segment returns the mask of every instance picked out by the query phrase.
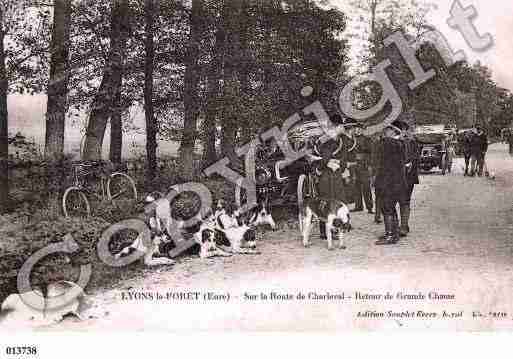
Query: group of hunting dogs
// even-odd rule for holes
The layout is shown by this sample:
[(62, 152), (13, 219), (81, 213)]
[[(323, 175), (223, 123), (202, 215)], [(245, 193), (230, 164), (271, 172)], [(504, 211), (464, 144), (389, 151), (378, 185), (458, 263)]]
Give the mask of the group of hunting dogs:
[[(373, 213), (372, 208), (372, 196), (361, 182), (365, 182), (362, 167), (367, 167), (372, 173), (371, 180), (375, 188), (376, 222), (381, 223), (380, 214), (384, 215), (385, 233), (375, 244), (380, 245), (387, 245), (396, 243), (409, 232), (410, 201), (414, 186), (418, 181), (419, 146), (407, 121), (398, 120), (386, 126), (373, 147), (373, 151), (379, 155), (373, 160), (372, 169), (366, 155), (370, 155), (370, 150), (361, 134), (361, 125), (356, 122), (344, 124), (357, 131), (349, 132), (353, 144), (344, 149), (344, 135), (315, 147), (316, 161), (312, 167), (317, 179), (314, 193), (299, 203), (299, 227), (304, 247), (310, 246), (310, 234), (314, 219), (319, 219), (321, 239), (326, 240), (328, 249), (334, 249), (333, 241), (338, 240), (339, 249), (345, 249), (344, 237), (351, 229), (350, 212), (362, 210), (362, 194), (365, 200), (369, 213)], [(190, 228), (184, 228), (199, 246), (199, 257), (204, 258), (237, 254), (259, 254), (256, 245), (256, 228), (265, 225), (269, 226), (274, 230), (276, 225), (267, 199), (261, 199), (253, 209), (244, 213), (233, 205), (222, 200), (218, 200), (213, 210), (206, 214), (197, 216), (197, 224)], [(177, 224), (171, 217), (171, 202), (156, 191), (145, 198), (147, 203), (155, 202), (154, 209), (147, 219), (148, 224), (152, 232), (152, 243), (150, 247), (144, 246), (140, 237), (115, 256), (121, 257), (135, 250), (144, 252), (144, 264), (150, 265), (174, 264), (173, 260), (166, 256), (166, 244), (173, 243), (170, 226)], [(352, 210), (347, 207), (351, 203), (356, 203), (356, 207)], [(397, 205), (399, 205), (401, 223), (399, 224)], [(354, 191), (357, 187), (355, 199)]]

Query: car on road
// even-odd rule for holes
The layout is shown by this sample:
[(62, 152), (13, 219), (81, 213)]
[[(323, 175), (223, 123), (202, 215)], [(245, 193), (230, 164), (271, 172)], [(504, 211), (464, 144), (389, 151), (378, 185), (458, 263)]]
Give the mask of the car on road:
[(417, 132), (415, 136), (420, 146), (420, 159), (419, 166), (422, 171), (429, 172), (436, 168), (441, 171), (442, 175), (450, 171), (450, 166), (452, 166), (452, 162), (447, 149), (451, 136), (444, 131), (438, 131), (434, 132)]

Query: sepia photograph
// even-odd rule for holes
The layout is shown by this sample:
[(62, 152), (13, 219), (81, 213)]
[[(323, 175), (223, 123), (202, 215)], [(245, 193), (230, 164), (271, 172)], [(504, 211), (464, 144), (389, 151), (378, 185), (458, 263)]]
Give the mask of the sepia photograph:
[[(0, 0), (0, 335), (16, 332), (49, 334), (143, 332), (183, 333), (206, 332), (317, 333), (508, 332), (513, 329), (513, 60), (513, 1), (467, 0)], [(0, 358), (38, 358), (43, 348), (27, 341), (0, 344)]]

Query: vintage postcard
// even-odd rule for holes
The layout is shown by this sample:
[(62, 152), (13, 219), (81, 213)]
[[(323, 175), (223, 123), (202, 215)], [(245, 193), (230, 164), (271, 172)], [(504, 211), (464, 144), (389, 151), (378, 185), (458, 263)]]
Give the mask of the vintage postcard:
[[(508, 331), (513, 329), (513, 78), (512, 1), (467, 0), (1, 0), (0, 15), (0, 332), (176, 332), (317, 332)], [(37, 357), (38, 346), (5, 343), (0, 358)]]

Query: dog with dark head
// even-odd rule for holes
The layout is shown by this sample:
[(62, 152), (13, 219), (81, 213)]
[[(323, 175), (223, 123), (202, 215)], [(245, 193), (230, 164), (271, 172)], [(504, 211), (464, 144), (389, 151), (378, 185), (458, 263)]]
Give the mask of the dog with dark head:
[(271, 208), (267, 199), (258, 202), (257, 205), (247, 212), (246, 213), (249, 219), (248, 223), (251, 223), (255, 227), (266, 226), (270, 226), (273, 231), (277, 230), (276, 229), (276, 224), (272, 216)]
[(276, 224), (273, 218), (271, 208), (267, 199), (258, 202), (257, 205), (243, 213), (232, 204), (227, 203), (221, 199), (216, 202), (216, 214), (226, 213), (237, 220), (239, 225), (241, 225), (245, 222), (253, 227), (269, 226), (273, 231), (276, 230)]
[(235, 206), (228, 204), (221, 200), (217, 202), (215, 216), (217, 235), (217, 241), (223, 245), (227, 246), (232, 253), (247, 254), (258, 254), (256, 247), (256, 237), (255, 228), (259, 225), (268, 224), (272, 227), (275, 225), (271, 215), (266, 216), (268, 212), (249, 211), (245, 213), (241, 213)]
[(339, 249), (346, 249), (344, 242), (344, 234), (351, 230), (350, 217), (350, 212), (348, 207), (341, 201), (329, 199), (323, 199), (307, 198), (299, 210), (299, 219), (300, 229), (302, 233), (303, 240), (303, 244), (306, 248), (310, 245), (309, 240), (313, 218), (315, 217), (322, 220), (326, 223), (326, 233), (328, 244), (328, 249), (333, 250), (333, 235), (334, 233), (339, 241)]
[(151, 242), (149, 247), (145, 246), (140, 235), (128, 246), (124, 247), (120, 252), (115, 255), (115, 258), (120, 258), (130, 254), (135, 251), (144, 252), (143, 262), (146, 266), (169, 265), (176, 263), (171, 258), (165, 257), (174, 244), (171, 238), (169, 227), (171, 224), (171, 214), (169, 202), (160, 192), (153, 192), (146, 196), (144, 202), (147, 204), (155, 202), (157, 205), (153, 210), (144, 214), (144, 219), (151, 231)]
[(231, 254), (219, 248), (216, 241), (217, 233), (215, 216), (212, 214), (208, 214), (205, 218), (201, 220), (200, 224), (194, 232), (193, 235), (194, 240), (200, 245), (200, 251), (199, 255), (201, 259), (210, 258), (216, 256), (231, 256)]
[(150, 218), (147, 222), (150, 228), (151, 238), (150, 246), (147, 246), (143, 243), (142, 234), (138, 235), (134, 241), (130, 245), (123, 248), (120, 252), (115, 255), (115, 258), (120, 258), (129, 255), (135, 251), (144, 253), (143, 262), (146, 266), (169, 265), (173, 264), (176, 262), (167, 256), (167, 254), (174, 244), (169, 235), (157, 228), (155, 218)]

